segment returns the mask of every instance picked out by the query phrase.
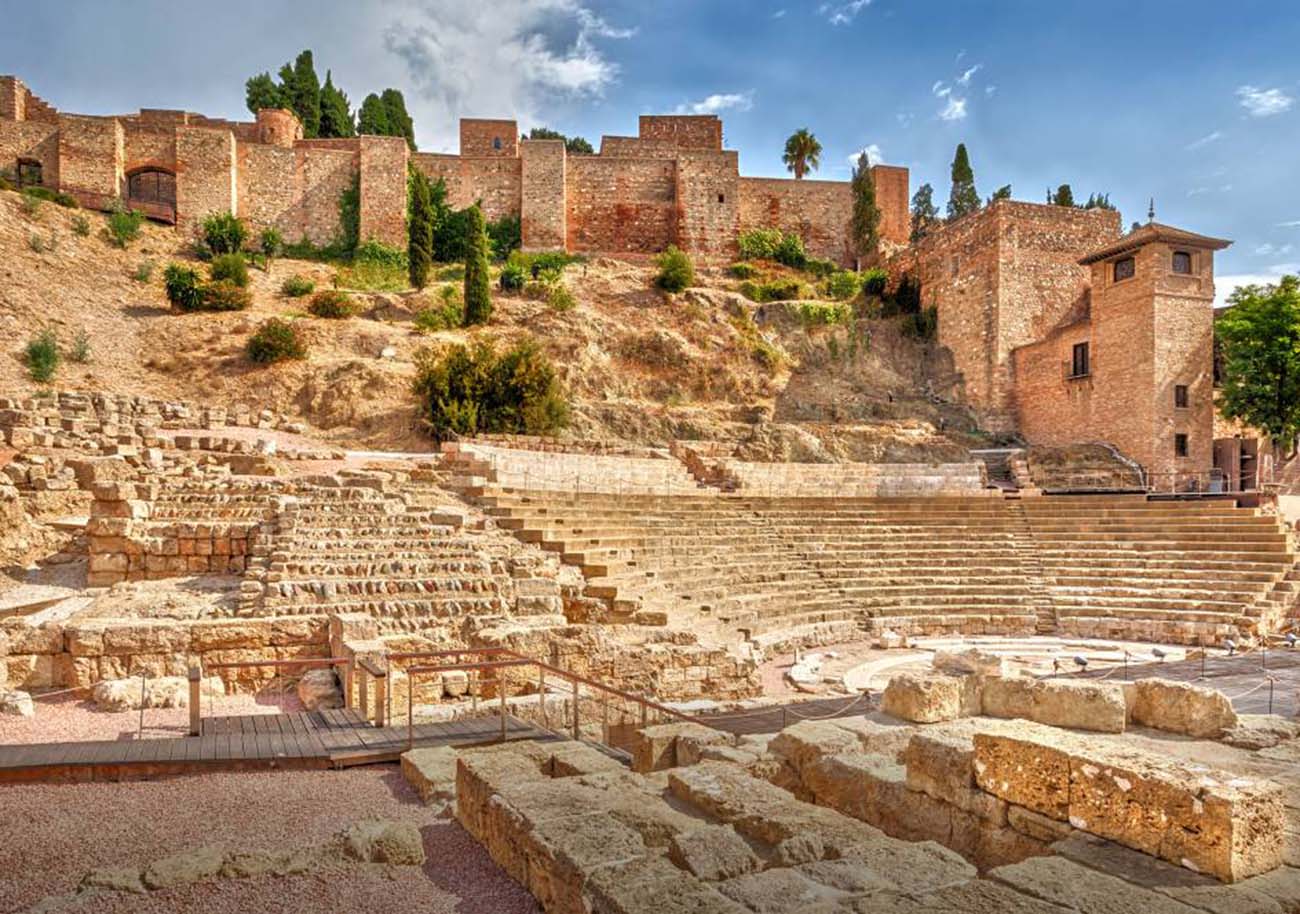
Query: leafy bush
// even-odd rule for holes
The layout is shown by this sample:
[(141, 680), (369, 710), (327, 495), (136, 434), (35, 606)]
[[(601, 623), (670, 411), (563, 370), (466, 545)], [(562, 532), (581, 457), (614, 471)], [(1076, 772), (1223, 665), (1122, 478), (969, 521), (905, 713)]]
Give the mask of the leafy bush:
[(183, 312), (199, 310), (202, 304), (202, 288), (198, 274), (194, 269), (175, 263), (170, 263), (164, 271), (164, 290), (169, 303)]
[(199, 310), (210, 311), (225, 311), (244, 310), (251, 306), (252, 300), (250, 293), (245, 289), (229, 281), (209, 282), (202, 287)]
[(490, 240), (493, 259), (497, 261), (505, 260), (515, 250), (521, 247), (521, 221), (519, 216), (508, 215), (486, 224), (487, 232)]
[(419, 400), (422, 417), (431, 434), (439, 440), (453, 436), (486, 433), (547, 434), (567, 424), (569, 407), (555, 372), (548, 359), (533, 340), (525, 338), (500, 354), (492, 342), (481, 340), (472, 348), (458, 344), (439, 353), (423, 352), (418, 360), (414, 391)]
[(72, 195), (42, 186), (29, 186), (22, 189), (23, 195), (30, 199), (37, 199), (51, 202), (63, 207), (74, 209), (78, 207), (77, 201)]
[(82, 237), (86, 237), (90, 235), (91, 231), (90, 221), (86, 216), (78, 214), (73, 217), (72, 222), (72, 228), (75, 235)]
[(247, 288), (249, 281), (249, 276), (246, 261), (241, 253), (227, 253), (214, 256), (210, 266), (210, 277), (213, 282), (229, 282), (241, 288)]
[(248, 341), (246, 348), (246, 354), (251, 361), (260, 364), (267, 364), (290, 359), (303, 359), (306, 355), (306, 345), (293, 323), (277, 318), (270, 318), (262, 323)]
[(862, 274), (862, 286), (866, 295), (879, 297), (884, 295), (888, 280), (888, 273), (882, 268), (871, 268)]
[(314, 291), (315, 283), (308, 278), (301, 275), (296, 274), (285, 279), (281, 286), (281, 291), (285, 296), (293, 298), (307, 295)]
[(34, 232), (29, 235), (28, 242), (29, 249), (35, 253), (42, 254), (53, 248), (53, 235), (49, 243), (38, 234)]
[(862, 287), (862, 282), (858, 274), (852, 271), (838, 271), (830, 275), (825, 281), (824, 287), (829, 297), (838, 300), (846, 300), (854, 298)]
[(519, 291), (523, 289), (526, 282), (526, 272), (520, 264), (508, 263), (502, 268), (499, 278), (499, 286), (504, 291)]
[(806, 259), (803, 267), (805, 271), (814, 277), (820, 279), (826, 279), (840, 271), (840, 267), (832, 261), (824, 259), (810, 257)]
[(763, 283), (756, 283), (752, 281), (743, 282), (739, 289), (740, 293), (753, 301), (761, 303), (790, 300), (810, 297), (809, 291), (803, 282), (792, 277), (774, 279)]
[(346, 293), (332, 289), (319, 291), (312, 297), (307, 310), (316, 317), (331, 319), (344, 319), (352, 317), (356, 312), (356, 306), (352, 299)]
[(346, 288), (364, 291), (385, 291), (390, 292), (403, 291), (410, 287), (410, 280), (407, 251), (389, 246), (374, 240), (369, 240), (355, 248), (351, 264), (339, 270), (337, 283)]
[(406, 270), (408, 256), (406, 251), (383, 243), (379, 241), (371, 239), (357, 246), (353, 256), (354, 263), (368, 263), (389, 266)]
[(551, 286), (547, 296), (547, 303), (550, 308), (557, 311), (565, 311), (572, 310), (577, 304), (572, 292), (562, 283), (556, 283)]
[(741, 233), (738, 239), (740, 257), (745, 260), (758, 259), (774, 260), (776, 252), (782, 240), (782, 233), (777, 229), (756, 229), (748, 232)]
[(260, 252), (266, 259), (266, 266), (269, 270), (270, 261), (282, 255), (284, 248), (284, 241), (281, 232), (274, 227), (267, 227), (261, 232), (259, 240)]
[(109, 241), (112, 245), (121, 249), (125, 249), (129, 243), (137, 239), (145, 219), (144, 213), (118, 207), (109, 215), (105, 230)]
[(91, 353), (91, 349), (88, 332), (84, 328), (78, 330), (75, 336), (69, 356), (73, 362), (84, 364), (90, 360)]
[(23, 193), (20, 202), (20, 207), (22, 212), (27, 218), (34, 219), (39, 219), (43, 206), (43, 199)]
[(844, 324), (850, 321), (853, 313), (851, 307), (843, 302), (825, 302), (801, 301), (787, 304), (786, 307), (790, 313), (797, 317), (806, 329), (817, 326), (826, 326)]
[(154, 268), (154, 263), (150, 260), (144, 260), (139, 263), (131, 274), (131, 278), (138, 283), (147, 284), (151, 282)]
[(45, 384), (52, 379), (58, 367), (60, 360), (57, 337), (53, 330), (46, 329), (29, 340), (24, 351), (24, 362), (33, 380)]
[(416, 328), (424, 332), (431, 332), (461, 327), (464, 321), (464, 305), (460, 291), (456, 286), (446, 285), (439, 290), (439, 303), (429, 305), (417, 311), (415, 318)]
[(0, 169), (0, 191), (11, 191), (15, 189), (16, 184), (16, 180), (12, 172), (7, 169)]
[(728, 269), (729, 275), (737, 279), (751, 279), (758, 275), (758, 270), (752, 264), (742, 261), (731, 264)]
[(787, 233), (782, 238), (772, 258), (784, 265), (796, 268), (802, 268), (807, 265), (808, 261), (801, 236), (791, 233)]
[(545, 251), (525, 253), (521, 251), (511, 252), (507, 264), (520, 266), (531, 278), (539, 278), (541, 274), (551, 272), (559, 275), (568, 265), (581, 262), (585, 259), (580, 255), (571, 254), (563, 251)]
[(202, 239), (207, 250), (213, 256), (238, 253), (243, 247), (248, 237), (248, 229), (243, 221), (228, 211), (209, 214), (201, 223)]
[(689, 256), (675, 246), (671, 245), (657, 257), (656, 263), (659, 271), (655, 281), (656, 285), (668, 292), (676, 293), (682, 291), (694, 282), (694, 268)]
[(524, 297), (531, 300), (544, 300), (548, 298), (550, 293), (551, 283), (540, 280), (530, 280), (526, 282), (523, 291)]
[(776, 373), (785, 362), (785, 355), (780, 349), (765, 338), (759, 330), (748, 310), (741, 309), (730, 318), (730, 323), (737, 332), (754, 361), (770, 373)]

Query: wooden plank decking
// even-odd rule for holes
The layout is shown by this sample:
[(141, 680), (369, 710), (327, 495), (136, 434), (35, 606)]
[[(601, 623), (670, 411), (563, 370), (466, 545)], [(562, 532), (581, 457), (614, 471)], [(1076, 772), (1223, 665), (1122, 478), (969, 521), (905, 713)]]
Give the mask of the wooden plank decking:
[[(318, 769), (396, 760), (408, 746), (406, 726), (375, 728), (355, 710), (328, 711), (205, 718), (202, 736), (132, 740), (90, 741), (0, 746), (0, 782), (117, 780), (229, 770)], [(502, 732), (499, 717), (415, 725), (414, 746), (470, 745), (498, 741)], [(555, 735), (511, 716), (507, 718), (507, 739), (552, 739)]]

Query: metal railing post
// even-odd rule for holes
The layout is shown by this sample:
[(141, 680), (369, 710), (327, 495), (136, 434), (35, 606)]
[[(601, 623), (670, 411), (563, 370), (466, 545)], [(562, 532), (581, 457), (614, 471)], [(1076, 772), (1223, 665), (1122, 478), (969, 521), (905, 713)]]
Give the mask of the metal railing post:
[(200, 666), (190, 666), (188, 672), (189, 700), (189, 735), (194, 736), (201, 736), (202, 729), (201, 700), (202, 673)]

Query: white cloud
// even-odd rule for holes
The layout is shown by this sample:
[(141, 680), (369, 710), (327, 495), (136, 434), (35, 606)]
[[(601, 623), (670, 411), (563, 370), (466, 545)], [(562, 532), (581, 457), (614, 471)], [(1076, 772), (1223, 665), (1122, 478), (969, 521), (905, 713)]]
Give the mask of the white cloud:
[(1223, 137), (1222, 131), (1215, 130), (1210, 133), (1195, 140), (1187, 144), (1184, 148), (1189, 151), (1196, 150), (1215, 142)]
[(787, 13), (786, 9), (782, 8), (777, 10), (772, 14), (771, 19), (779, 19), (784, 17)]
[(939, 113), (939, 118), (945, 121), (955, 121), (964, 119), (967, 115), (967, 102), (965, 98), (949, 97), (945, 106)]
[(1292, 107), (1294, 99), (1278, 88), (1263, 89), (1249, 85), (1244, 85), (1235, 90), (1241, 105), (1252, 117), (1267, 117), (1284, 113)]
[(874, 166), (883, 163), (884, 159), (882, 150), (880, 146), (874, 143), (869, 144), (846, 157), (846, 160), (850, 166), (856, 168), (860, 156), (865, 153), (867, 156), (869, 165)]
[(1279, 245), (1275, 245), (1271, 243), (1264, 243), (1255, 248), (1254, 253), (1259, 256), (1284, 256), (1290, 253), (1294, 249), (1292, 244), (1288, 243)]
[(1278, 223), (1278, 227), (1300, 227), (1300, 220), (1292, 220)]
[(618, 67), (596, 42), (631, 38), (636, 30), (614, 27), (585, 5), (586, 0), (497, 0), (491, 4), (475, 0), (394, 0), (395, 13), (384, 32), (384, 47), (404, 64), (415, 91), (408, 103), (424, 136), (455, 137), (459, 117), (514, 117), (522, 130), (538, 124), (547, 105), (563, 98), (598, 97), (617, 79)]
[(1191, 197), (1214, 193), (1225, 193), (1233, 190), (1233, 185), (1229, 183), (1218, 186), (1200, 186), (1192, 188), (1187, 191), (1187, 196)]
[(975, 64), (964, 71), (961, 75), (957, 77), (956, 82), (962, 86), (968, 86), (973, 76), (982, 68), (983, 64)]
[(997, 85), (989, 85), (985, 87), (984, 92), (986, 97), (992, 97), (996, 93), (997, 89)]
[(753, 90), (739, 93), (712, 94), (698, 101), (677, 106), (675, 114), (694, 114), (699, 115), (716, 114), (724, 110), (747, 111), (753, 107)]
[(1243, 286), (1276, 284), (1283, 275), (1300, 273), (1300, 263), (1280, 263), (1266, 268), (1266, 272), (1220, 275), (1215, 277), (1215, 307), (1223, 307), (1234, 290)]
[(941, 80), (937, 80), (932, 86), (931, 93), (938, 97), (947, 97), (951, 92), (951, 88), (945, 85), (945, 83)]
[(850, 24), (864, 8), (870, 5), (871, 0), (848, 0), (848, 2), (821, 3), (817, 11), (826, 18), (830, 24), (838, 26)]

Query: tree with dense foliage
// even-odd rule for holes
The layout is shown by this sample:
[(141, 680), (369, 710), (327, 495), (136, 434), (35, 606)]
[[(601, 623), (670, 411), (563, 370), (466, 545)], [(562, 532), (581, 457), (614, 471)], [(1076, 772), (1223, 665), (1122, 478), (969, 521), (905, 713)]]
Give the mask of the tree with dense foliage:
[(1116, 211), (1117, 207), (1109, 200), (1109, 193), (1105, 194), (1091, 194), (1086, 202), (1083, 206), (1084, 209), (1099, 209), (1111, 211)]
[(581, 136), (569, 137), (555, 130), (544, 127), (532, 127), (527, 138), (532, 140), (545, 139), (556, 139), (564, 141), (567, 153), (571, 155), (592, 155), (595, 151), (591, 143)]
[(465, 258), (464, 283), (465, 326), (488, 323), (492, 308), (490, 285), (490, 243), (482, 210), (477, 204), (469, 208), (465, 224)]
[(403, 95), (399, 89), (385, 88), (380, 96), (380, 101), (386, 112), (386, 118), (389, 129), (387, 135), (404, 137), (412, 150), (416, 149), (413, 121), (407, 111)]
[(1075, 207), (1075, 202), (1071, 187), (1067, 182), (1059, 186), (1052, 197), (1051, 201), (1053, 205), (1068, 207)]
[(408, 223), (408, 273), (410, 282), (413, 287), (421, 289), (426, 286), (433, 259), (433, 249), (435, 212), (433, 207), (431, 183), (428, 177), (412, 164), (408, 170), (408, 196), (409, 204)]
[(927, 235), (939, 221), (939, 213), (933, 201), (933, 187), (928, 183), (923, 183), (914, 194), (911, 201), (911, 227), (910, 240), (914, 243), (919, 241)]
[(281, 88), (281, 96), (287, 107), (291, 108), (302, 122), (304, 137), (313, 139), (319, 135), (321, 115), (321, 86), (314, 68), (312, 51), (306, 48), (297, 57), (292, 65), (287, 63), (281, 67), (279, 73)]
[(261, 110), (271, 108), (279, 108), (286, 107), (281, 88), (275, 81), (268, 71), (250, 78), (246, 82), (246, 103), (249, 110), (255, 115)]
[(1012, 186), (1009, 184), (999, 188), (993, 193), (989, 199), (989, 203), (1000, 200), (1007, 200), (1011, 199), (1012, 193)]
[(379, 94), (371, 93), (366, 96), (358, 110), (357, 119), (357, 133), (361, 135), (378, 136), (384, 136), (391, 135), (392, 131), (388, 118), (388, 109), (381, 100)]
[(1300, 430), (1300, 280), (1295, 276), (1285, 276), (1275, 285), (1254, 285), (1237, 288), (1229, 298), (1230, 307), (1217, 319), (1215, 327), (1222, 360), (1219, 410), (1226, 418), (1239, 420), (1268, 434), (1277, 448), (1293, 453)]
[(951, 187), (950, 196), (947, 206), (947, 218), (954, 219), (979, 210), (981, 206), (979, 194), (976, 189), (972, 168), (966, 146), (962, 143), (957, 146), (955, 156), (951, 166)]
[(818, 168), (822, 146), (812, 133), (805, 128), (800, 128), (787, 139), (783, 155), (783, 161), (789, 171), (793, 172), (796, 179), (802, 179), (807, 172)]
[(320, 93), (320, 117), (319, 136), (323, 138), (352, 137), (356, 133), (353, 115), (347, 95), (332, 84), (332, 73), (327, 70), (327, 77)]
[(867, 153), (863, 152), (859, 156), (851, 178), (850, 186), (853, 199), (853, 205), (851, 225), (851, 237), (855, 248), (855, 252), (860, 258), (875, 251), (879, 240), (878, 233), (881, 215), (877, 202), (876, 191)]

